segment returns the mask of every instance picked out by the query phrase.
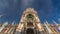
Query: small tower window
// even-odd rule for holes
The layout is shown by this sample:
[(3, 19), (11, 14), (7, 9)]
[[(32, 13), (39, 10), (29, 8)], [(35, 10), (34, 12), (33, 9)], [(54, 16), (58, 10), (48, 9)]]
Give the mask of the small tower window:
[(28, 21), (30, 19), (32, 19), (33, 21), (34, 17), (32, 14), (28, 14), (27, 17)]

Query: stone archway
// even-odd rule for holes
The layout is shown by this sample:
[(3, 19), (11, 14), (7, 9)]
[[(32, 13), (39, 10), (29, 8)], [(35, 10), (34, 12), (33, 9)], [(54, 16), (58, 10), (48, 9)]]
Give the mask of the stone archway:
[(26, 31), (26, 34), (34, 34), (34, 30), (32, 28), (28, 28)]

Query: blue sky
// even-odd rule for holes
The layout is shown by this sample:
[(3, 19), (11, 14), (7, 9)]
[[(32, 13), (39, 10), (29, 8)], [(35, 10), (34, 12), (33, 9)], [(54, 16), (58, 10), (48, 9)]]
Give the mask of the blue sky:
[(49, 23), (53, 23), (52, 20), (54, 20), (58, 23), (60, 23), (60, 21), (57, 19), (60, 18), (60, 0), (0, 0), (0, 15), (4, 15), (0, 18), (0, 23), (5, 23), (3, 22), (8, 21), (10, 25), (14, 20), (16, 22), (14, 23), (19, 23), (20, 20), (23, 12), (25, 9), (30, 7), (35, 9), (38, 13), (40, 19), (43, 24), (46, 19)]

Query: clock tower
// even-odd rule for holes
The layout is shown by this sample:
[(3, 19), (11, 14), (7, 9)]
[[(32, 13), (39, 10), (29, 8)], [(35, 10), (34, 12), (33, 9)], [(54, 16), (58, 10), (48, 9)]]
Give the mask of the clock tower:
[(14, 34), (43, 34), (44, 30), (42, 26), (42, 24), (39, 19), (37, 12), (38, 11), (36, 11), (32, 8), (28, 8), (24, 11), (19, 24), (16, 30), (16, 33)]

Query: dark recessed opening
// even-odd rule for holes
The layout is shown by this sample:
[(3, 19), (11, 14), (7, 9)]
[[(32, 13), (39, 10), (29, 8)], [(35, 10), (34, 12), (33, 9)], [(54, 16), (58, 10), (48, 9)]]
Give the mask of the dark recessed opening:
[(32, 28), (28, 28), (26, 31), (26, 34), (34, 34), (34, 30)]
[(32, 22), (28, 22), (27, 25), (28, 26), (33, 26), (33, 23)]

